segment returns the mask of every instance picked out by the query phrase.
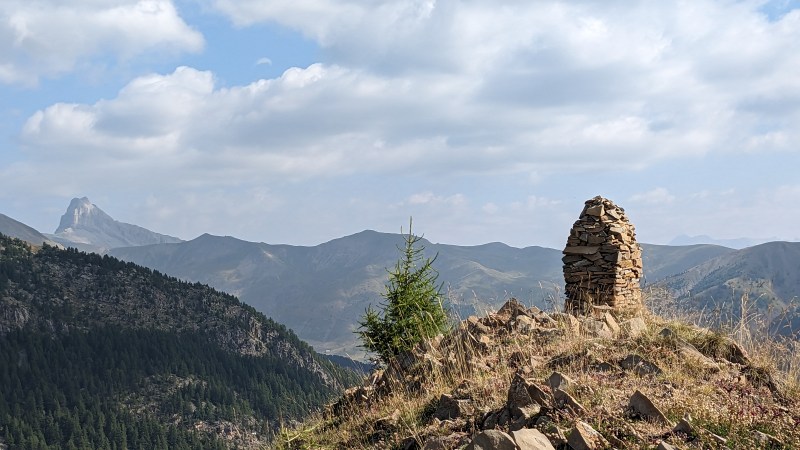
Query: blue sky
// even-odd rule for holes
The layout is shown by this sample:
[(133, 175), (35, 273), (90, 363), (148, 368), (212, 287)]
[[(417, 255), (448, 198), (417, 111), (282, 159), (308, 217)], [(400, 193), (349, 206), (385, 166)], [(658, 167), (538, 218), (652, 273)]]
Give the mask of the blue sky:
[(516, 246), (561, 247), (585, 200), (599, 194), (614, 200), (628, 211), (642, 242), (668, 243), (678, 234), (799, 240), (800, 230), (800, 1), (508, 2), (415, 1), (89, 0), (5, 0), (0, 7), (0, 212), (50, 233), (72, 197), (86, 196), (116, 219), (189, 240), (205, 232), (264, 242), (312, 245), (368, 228), (395, 233), (414, 215), (415, 228), (432, 241), (466, 245), (500, 241)]

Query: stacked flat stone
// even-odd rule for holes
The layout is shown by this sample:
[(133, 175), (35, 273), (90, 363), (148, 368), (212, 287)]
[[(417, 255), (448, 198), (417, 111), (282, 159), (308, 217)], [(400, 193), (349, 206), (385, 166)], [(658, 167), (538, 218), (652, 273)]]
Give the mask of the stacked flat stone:
[(608, 306), (619, 312), (636, 312), (642, 309), (642, 298), (639, 280), (642, 274), (641, 250), (635, 238), (635, 229), (628, 219), (623, 209), (607, 199), (599, 196), (587, 201), (579, 219), (573, 225), (563, 253), (563, 270), (565, 279), (566, 311), (573, 313), (588, 313), (592, 311), (591, 306)]

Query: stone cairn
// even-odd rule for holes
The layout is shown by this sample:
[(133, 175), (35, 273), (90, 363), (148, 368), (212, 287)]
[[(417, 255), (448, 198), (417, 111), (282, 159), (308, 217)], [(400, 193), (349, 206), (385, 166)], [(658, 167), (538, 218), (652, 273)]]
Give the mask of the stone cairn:
[(567, 312), (582, 314), (594, 312), (592, 306), (611, 307), (615, 312), (636, 313), (643, 308), (641, 291), (639, 281), (642, 274), (641, 248), (636, 242), (634, 227), (629, 221), (623, 209), (607, 199), (598, 196), (585, 202), (585, 206), (578, 220), (574, 223), (564, 251), (563, 266), (566, 299), (565, 308)]

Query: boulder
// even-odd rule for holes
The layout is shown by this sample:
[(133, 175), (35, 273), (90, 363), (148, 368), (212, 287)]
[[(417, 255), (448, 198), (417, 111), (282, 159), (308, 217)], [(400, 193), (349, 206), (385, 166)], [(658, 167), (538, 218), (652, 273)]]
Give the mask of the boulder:
[(514, 297), (512, 297), (497, 311), (496, 315), (501, 318), (506, 322), (515, 319), (517, 316), (522, 315), (527, 316), (527, 308)]
[(598, 432), (587, 423), (582, 421), (577, 421), (568, 437), (568, 445), (574, 450), (598, 450), (610, 448), (610, 443)]
[(432, 416), (440, 420), (451, 420), (463, 416), (469, 403), (469, 400), (459, 400), (447, 394), (441, 394), (436, 410)]
[(567, 389), (574, 384), (572, 380), (567, 376), (561, 372), (555, 371), (549, 376), (547, 381), (549, 386), (553, 389)]
[(586, 415), (586, 410), (577, 400), (564, 390), (560, 389), (555, 389), (553, 395), (554, 398), (557, 404), (562, 406), (567, 407), (573, 411), (577, 415)]
[(470, 443), (466, 446), (465, 450), (518, 450), (515, 442), (511, 436), (504, 432), (497, 430), (486, 430), (477, 434)]
[(518, 450), (555, 450), (555, 449), (549, 439), (542, 433), (539, 430), (530, 428), (523, 429), (511, 432), (511, 436), (518, 448)]
[(665, 425), (671, 425), (670, 421), (660, 409), (644, 394), (641, 391), (637, 390), (632, 396), (629, 401), (629, 407), (633, 412), (643, 418)]
[(622, 334), (627, 337), (632, 338), (636, 338), (647, 330), (646, 324), (643, 318), (637, 316), (624, 321), (620, 325), (620, 329)]

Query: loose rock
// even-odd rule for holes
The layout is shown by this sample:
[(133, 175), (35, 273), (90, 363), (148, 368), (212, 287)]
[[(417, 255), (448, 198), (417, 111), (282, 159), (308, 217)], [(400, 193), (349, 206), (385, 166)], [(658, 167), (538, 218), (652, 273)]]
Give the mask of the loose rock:
[(588, 423), (581, 421), (577, 421), (568, 438), (568, 445), (574, 450), (598, 450), (607, 448), (611, 445), (602, 435), (591, 427)]
[(546, 436), (536, 429), (527, 428), (511, 432), (511, 435), (519, 450), (555, 450), (552, 444)]
[(437, 408), (432, 417), (442, 420), (448, 420), (457, 418), (462, 416), (466, 407), (469, 402), (466, 400), (458, 400), (447, 394), (442, 394), (439, 400)]
[(643, 418), (667, 425), (671, 425), (669, 421), (662, 411), (645, 395), (638, 390), (637, 390), (629, 400), (629, 406), (634, 413), (637, 414)]
[(567, 376), (560, 372), (555, 371), (551, 374), (548, 379), (548, 385), (553, 389), (567, 389), (573, 385), (573, 381)]
[(507, 433), (497, 430), (485, 430), (476, 435), (474, 439), (468, 444), (465, 450), (518, 450), (515, 441)]

